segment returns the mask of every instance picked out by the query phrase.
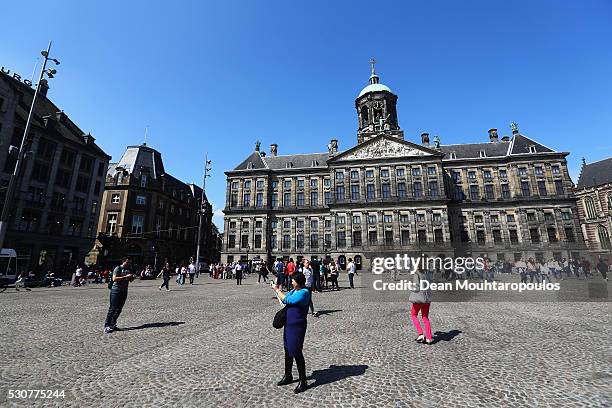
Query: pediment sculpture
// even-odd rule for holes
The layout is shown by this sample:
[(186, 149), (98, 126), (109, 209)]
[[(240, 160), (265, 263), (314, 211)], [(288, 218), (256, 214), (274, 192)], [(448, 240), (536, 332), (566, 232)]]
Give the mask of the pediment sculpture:
[(428, 154), (423, 151), (404, 144), (385, 139), (380, 139), (357, 150), (342, 157), (341, 159), (349, 160), (356, 159), (383, 158), (388, 157), (424, 156)]

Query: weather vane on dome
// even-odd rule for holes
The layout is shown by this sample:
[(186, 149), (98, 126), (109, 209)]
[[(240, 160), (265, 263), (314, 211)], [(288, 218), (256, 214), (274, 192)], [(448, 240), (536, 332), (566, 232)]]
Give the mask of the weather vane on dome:
[(371, 68), (372, 72), (372, 76), (376, 75), (375, 74), (375, 65), (376, 61), (374, 57), (373, 56), (370, 60)]

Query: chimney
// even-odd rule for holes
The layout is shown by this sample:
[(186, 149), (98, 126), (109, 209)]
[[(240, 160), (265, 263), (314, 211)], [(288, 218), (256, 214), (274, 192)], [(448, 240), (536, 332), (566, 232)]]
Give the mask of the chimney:
[(278, 145), (276, 144), (271, 144), (270, 147), (270, 155), (273, 156), (277, 156), (278, 152)]
[(336, 139), (331, 139), (329, 144), (328, 145), (329, 155), (332, 156), (336, 154), (337, 154), (338, 148), (338, 140)]
[(255, 146), (255, 151), (259, 152), (260, 151), (260, 147), (261, 143), (259, 140), (257, 140)]
[(428, 133), (425, 132), (421, 134), (422, 142), (423, 145), (425, 146), (429, 146), (429, 133)]
[(46, 97), (47, 96), (47, 92), (49, 89), (48, 82), (46, 79), (42, 79), (39, 84), (39, 93), (42, 95)]
[(496, 128), (492, 128), (488, 130), (488, 131), (490, 142), (495, 143), (496, 143), (499, 141), (498, 132)]
[(503, 136), (502, 139), (503, 142), (509, 142), (510, 138), (509, 136)]

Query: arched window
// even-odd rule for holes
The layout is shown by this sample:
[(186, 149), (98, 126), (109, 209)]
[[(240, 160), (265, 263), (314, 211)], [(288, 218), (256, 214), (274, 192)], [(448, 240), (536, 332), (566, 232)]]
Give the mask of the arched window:
[(368, 108), (367, 106), (363, 106), (361, 109), (362, 127), (368, 126), (369, 122)]
[(601, 225), (598, 225), (598, 232), (599, 240), (601, 247), (601, 249), (608, 249), (612, 248), (612, 243), (611, 243), (609, 234), (605, 226)]
[(356, 269), (359, 270), (363, 269), (362, 268), (362, 259), (361, 255), (356, 255), (355, 258)]
[(596, 218), (596, 214), (595, 205), (592, 197), (586, 197), (584, 203), (585, 201), (585, 206), (586, 210), (587, 218)]

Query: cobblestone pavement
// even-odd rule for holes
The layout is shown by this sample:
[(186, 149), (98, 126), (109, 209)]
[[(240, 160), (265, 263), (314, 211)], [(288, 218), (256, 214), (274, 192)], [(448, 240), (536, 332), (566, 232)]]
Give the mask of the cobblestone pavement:
[[(267, 285), (258, 285), (251, 276), (238, 288), (233, 281), (216, 281), (201, 276), (194, 286), (172, 287), (172, 292), (158, 292), (159, 281), (134, 282), (118, 325), (128, 330), (105, 335), (102, 330), (110, 293), (105, 285), (34, 289), (29, 292), (10, 289), (0, 293), (0, 345), (0, 406), (132, 407), (136, 406), (225, 407), (279, 406), (456, 407), (536, 406), (551, 407), (611, 406), (612, 379), (610, 303), (496, 303), (476, 302), (432, 304), (430, 319), (439, 340), (433, 347), (414, 343), (415, 332), (408, 317), (408, 302), (366, 302), (359, 289), (315, 294), (314, 305), (325, 313), (319, 318), (310, 318), (305, 348), (310, 390), (294, 396), (292, 386), (278, 387), (274, 384), (283, 376), (282, 331), (271, 328), (272, 315), (279, 307)], [(64, 400), (7, 400), (9, 389), (65, 389)]]

